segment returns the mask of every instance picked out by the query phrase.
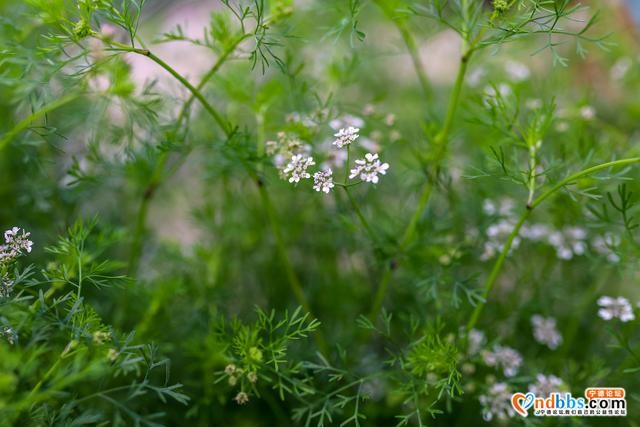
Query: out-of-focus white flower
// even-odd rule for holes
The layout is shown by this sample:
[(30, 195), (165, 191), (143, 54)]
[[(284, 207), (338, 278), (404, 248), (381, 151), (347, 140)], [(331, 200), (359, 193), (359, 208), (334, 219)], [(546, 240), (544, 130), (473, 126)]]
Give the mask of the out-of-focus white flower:
[(362, 128), (364, 127), (365, 123), (363, 119), (359, 117), (351, 115), (345, 115), (336, 119), (330, 120), (329, 125), (332, 129), (337, 130), (347, 127), (351, 127)]
[(594, 251), (601, 256), (605, 256), (608, 262), (613, 263), (618, 263), (620, 259), (619, 255), (615, 252), (615, 248), (620, 245), (621, 241), (620, 237), (610, 233), (604, 234), (606, 235), (596, 237), (592, 240), (591, 245)]
[(628, 57), (623, 57), (614, 63), (610, 70), (610, 77), (614, 80), (619, 80), (623, 79), (631, 67), (632, 65), (632, 60)]
[(356, 127), (350, 126), (345, 128), (341, 128), (335, 135), (336, 139), (333, 143), (335, 145), (339, 148), (343, 148), (345, 146), (349, 145), (353, 142), (359, 137), (359, 133), (360, 129)]
[[(481, 261), (487, 261), (492, 258), (498, 253), (501, 252), (508, 237), (514, 229), (515, 225), (514, 221), (510, 219), (500, 219), (499, 221), (489, 226), (486, 231), (486, 235), (488, 239), (484, 244), (484, 250), (480, 257)], [(517, 249), (521, 242), (521, 238), (517, 235), (513, 240), (511, 245), (510, 252)]]
[(365, 105), (363, 109), (363, 115), (368, 116), (373, 115), (376, 111), (375, 105), (369, 103)]
[(389, 134), (389, 139), (393, 142), (399, 141), (402, 137), (401, 133), (397, 130), (393, 129)]
[(351, 179), (359, 176), (362, 181), (367, 182), (378, 183), (379, 179), (378, 175), (380, 174), (385, 175), (389, 167), (389, 163), (381, 163), (377, 155), (379, 154), (367, 153), (364, 159), (359, 159), (355, 161), (357, 167), (351, 169), (349, 177)]
[(469, 86), (473, 87), (477, 87), (485, 76), (486, 75), (486, 71), (483, 67), (479, 67), (473, 69), (468, 73), (466, 81)]
[(540, 315), (533, 315), (531, 318), (531, 322), (533, 326), (533, 333), (536, 341), (541, 344), (547, 345), (550, 349), (554, 350), (563, 342), (562, 336), (556, 326), (556, 319), (549, 317), (547, 318)]
[(380, 145), (378, 144), (372, 139), (366, 137), (362, 137), (359, 139), (359, 143), (366, 151), (374, 153), (380, 151)]
[(516, 375), (523, 361), (522, 357), (515, 349), (505, 346), (495, 345), (492, 351), (485, 351), (481, 353), (485, 364), (491, 367), (498, 367), (503, 369), (503, 372), (506, 377), (512, 377)]
[(506, 383), (499, 382), (492, 385), (487, 391), (487, 393), (480, 396), (479, 400), (483, 408), (482, 413), (483, 419), (488, 422), (495, 418), (499, 421), (503, 422), (516, 415), (511, 403), (512, 392)]
[(283, 172), (288, 178), (289, 183), (298, 183), (302, 179), (310, 178), (312, 176), (307, 172), (307, 168), (315, 164), (312, 157), (309, 157), (299, 154), (293, 156), (290, 161), (284, 169)]
[(478, 353), (482, 348), (486, 341), (486, 338), (484, 332), (475, 329), (471, 329), (468, 334), (468, 346), (467, 353), (470, 355), (474, 355)]
[(569, 129), (569, 125), (568, 123), (564, 121), (561, 121), (557, 123), (555, 127), (556, 131), (563, 133), (567, 131)]
[(319, 171), (313, 174), (314, 182), (313, 189), (319, 192), (325, 192), (327, 195), (334, 186), (332, 174), (332, 170), (329, 169), (324, 171)]
[(9, 344), (14, 345), (17, 340), (18, 336), (16, 332), (12, 327), (8, 326), (3, 326), (0, 330), (0, 336), (5, 338)]
[(591, 120), (596, 117), (596, 112), (595, 108), (589, 105), (587, 105), (580, 108), (579, 113), (582, 118), (586, 120)]
[(521, 228), (520, 235), (524, 238), (536, 242), (544, 241), (548, 239), (549, 234), (552, 232), (550, 227), (544, 224), (538, 224), (526, 225), (526, 224)]
[(530, 71), (528, 67), (524, 64), (516, 61), (507, 61), (505, 64), (505, 70), (510, 79), (516, 82), (520, 82), (526, 80), (530, 77)]
[(614, 298), (609, 296), (603, 296), (598, 299), (597, 304), (601, 307), (598, 312), (599, 317), (605, 320), (612, 320), (613, 318), (617, 318), (624, 322), (630, 321), (635, 319), (632, 307), (629, 301), (623, 297)]
[(487, 108), (497, 106), (497, 97), (505, 98), (512, 93), (511, 87), (505, 83), (501, 83), (496, 86), (489, 85), (484, 88), (483, 103)]
[(395, 114), (391, 113), (390, 113), (386, 115), (384, 119), (384, 123), (388, 126), (393, 126), (395, 123), (396, 118)]
[(548, 238), (548, 242), (555, 248), (557, 257), (563, 260), (570, 260), (576, 255), (582, 255), (586, 252), (587, 246), (586, 242), (587, 234), (583, 228), (577, 227), (566, 227), (561, 231), (555, 231), (549, 234)]
[(533, 394), (537, 397), (541, 397), (546, 398), (552, 393), (559, 393), (562, 389), (564, 385), (561, 379), (553, 375), (546, 376), (542, 374), (537, 374), (536, 378), (536, 382), (530, 385), (528, 391)]

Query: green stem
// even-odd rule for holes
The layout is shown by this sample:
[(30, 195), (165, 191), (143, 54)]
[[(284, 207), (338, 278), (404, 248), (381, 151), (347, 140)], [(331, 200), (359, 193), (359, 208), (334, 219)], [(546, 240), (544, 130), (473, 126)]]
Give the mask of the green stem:
[(376, 236), (368, 222), (364, 216), (357, 202), (349, 190), (348, 186), (342, 186), (349, 200), (352, 207), (366, 231), (374, 243), (376, 240)]
[(533, 209), (560, 189), (581, 178), (602, 170), (631, 164), (640, 163), (640, 157), (634, 157), (605, 163), (588, 168), (573, 174), (563, 179), (554, 185), (548, 190), (536, 198), (527, 208), (523, 213), (510, 235), (493, 267), (491, 272), (484, 285), (483, 300), (475, 308), (467, 325), (467, 330), (471, 330), (476, 324), (496, 281), (499, 276), (513, 241), (518, 234), (521, 228)]
[[(166, 150), (160, 154), (158, 161), (155, 166), (152, 176), (143, 195), (136, 217), (136, 223), (129, 263), (128, 271), (130, 276), (134, 276), (137, 272), (143, 244), (149, 207), (158, 187), (166, 177), (163, 177), (163, 173), (169, 154)], [(227, 60), (241, 42), (251, 35), (245, 34), (236, 39), (218, 58), (210, 70), (203, 76), (195, 89), (197, 93), (201, 93), (203, 88)], [(196, 98), (196, 94), (192, 92), (191, 96), (183, 105), (176, 121), (177, 128), (179, 127), (187, 115), (191, 105)], [(187, 150), (183, 155), (184, 160), (191, 150)], [(223, 131), (226, 131), (223, 126)]]
[(429, 80), (425, 72), (417, 46), (417, 44), (408, 26), (407, 19), (393, 16), (393, 10), (388, 7), (382, 2), (379, 0), (374, 1), (382, 10), (385, 16), (394, 23), (398, 30), (408, 51), (412, 61), (415, 72), (423, 92), (425, 98), (430, 98), (432, 93), (432, 89), (430, 85)]
[[(435, 138), (436, 148), (436, 155), (434, 160), (435, 168), (438, 169), (446, 153), (448, 143), (448, 139), (452, 124), (460, 99), (461, 92), (469, 61), (473, 51), (469, 50), (462, 57), (461, 62), (450, 98), (447, 112), (442, 129)], [(433, 177), (424, 184), (418, 204), (413, 214), (402, 235), (403, 236), (398, 246), (396, 255), (404, 250), (409, 243), (413, 240), (417, 224), (425, 209), (432, 194), (435, 177)], [(374, 321), (382, 307), (393, 271), (396, 267), (396, 261), (394, 260), (386, 267), (381, 281), (377, 288), (374, 298), (372, 308), (369, 314), (369, 319)]]
[(58, 99), (44, 106), (39, 110), (34, 112), (15, 126), (0, 139), (0, 152), (21, 132), (29, 126), (32, 122), (61, 107), (73, 101), (82, 95), (78, 93), (73, 93)]
[(492, 269), (484, 285), (484, 290), (482, 296), (484, 301), (478, 302), (467, 325), (467, 330), (471, 330), (476, 325), (477, 321), (501, 271), (503, 265), (515, 239), (518, 235), (521, 228), (531, 213), (531, 209), (526, 209), (522, 214), (519, 220), (513, 229), (503, 247), (501, 252)]

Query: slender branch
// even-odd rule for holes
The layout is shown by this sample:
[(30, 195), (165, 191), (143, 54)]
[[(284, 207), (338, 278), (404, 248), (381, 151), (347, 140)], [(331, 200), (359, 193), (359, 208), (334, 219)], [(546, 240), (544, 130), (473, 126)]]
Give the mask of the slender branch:
[(533, 209), (556, 192), (566, 186), (581, 178), (602, 170), (631, 164), (640, 163), (640, 157), (634, 157), (605, 163), (588, 168), (573, 174), (563, 179), (535, 199), (522, 214), (507, 240), (484, 285), (483, 297), (483, 301), (476, 306), (467, 325), (467, 330), (471, 330), (476, 324), (497, 279), (498, 278), (513, 241), (518, 234), (521, 228)]
[[(143, 244), (149, 205), (162, 181), (168, 177), (163, 177), (163, 172), (169, 155), (169, 151), (163, 151), (160, 155), (156, 164), (150, 180), (145, 191), (144, 191), (136, 217), (136, 222), (131, 253), (129, 259), (128, 271), (130, 276), (134, 275), (137, 271)], [(209, 81), (217, 72), (235, 50), (241, 42), (250, 36), (250, 34), (244, 34), (236, 39), (218, 58), (210, 70), (203, 76), (195, 89), (197, 93), (201, 93), (202, 90)], [(183, 105), (176, 121), (176, 125), (178, 128), (187, 116), (190, 106), (197, 97), (194, 92)], [(191, 150), (187, 150), (183, 153), (182, 162), (187, 157)]]
[(364, 216), (357, 202), (354, 198), (347, 186), (342, 187), (345, 191), (352, 207), (366, 231), (369, 235), (372, 240), (375, 241), (377, 240), (376, 236), (368, 222)]
[[(462, 0), (462, 11), (465, 24), (465, 33), (463, 38), (462, 53), (460, 64), (450, 97), (446, 115), (441, 130), (435, 137), (434, 144), (436, 148), (433, 164), (436, 171), (439, 169), (448, 149), (448, 143), (452, 125), (459, 104), (464, 81), (471, 58), (483, 39), (485, 32), (492, 26), (494, 21), (499, 15), (494, 11), (483, 28), (479, 32), (474, 39), (468, 42), (469, 35), (468, 22), (468, 0)], [(431, 177), (424, 184), (418, 204), (404, 232), (403, 237), (398, 246), (397, 253), (401, 253), (414, 238), (417, 224), (433, 192), (435, 177)], [(377, 289), (369, 316), (370, 320), (374, 321), (382, 307), (388, 286), (391, 279), (393, 270), (397, 269), (397, 260), (392, 260), (386, 267), (381, 281)]]

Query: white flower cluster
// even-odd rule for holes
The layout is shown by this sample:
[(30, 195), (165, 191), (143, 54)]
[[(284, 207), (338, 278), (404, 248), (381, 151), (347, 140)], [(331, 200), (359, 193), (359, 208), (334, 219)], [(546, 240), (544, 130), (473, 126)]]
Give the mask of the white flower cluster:
[(495, 417), (499, 422), (504, 422), (509, 418), (514, 417), (516, 414), (511, 404), (511, 400), (512, 392), (506, 383), (499, 382), (492, 385), (489, 388), (486, 393), (479, 397), (480, 404), (482, 405), (482, 415), (484, 420), (488, 422), (493, 420)]
[(329, 193), (331, 189), (335, 186), (333, 182), (332, 174), (332, 170), (328, 168), (328, 170), (316, 172), (313, 176), (314, 180), (314, 184), (313, 189), (319, 192), (321, 191), (325, 193)]
[[(546, 243), (554, 248), (558, 259), (563, 260), (570, 260), (577, 256), (585, 255), (590, 246), (594, 253), (605, 257), (608, 262), (615, 263), (621, 261), (614, 249), (620, 244), (620, 239), (614, 235), (608, 234), (590, 239), (586, 230), (580, 227), (571, 226), (560, 229), (555, 229), (545, 224), (535, 223), (523, 225), (518, 235), (512, 243), (511, 251), (517, 249), (523, 239), (533, 242)], [(484, 244), (484, 249), (480, 259), (484, 262), (495, 257), (502, 249), (505, 241), (512, 231), (517, 221), (513, 211), (515, 205), (511, 199), (503, 199), (496, 203), (488, 199), (483, 202), (483, 210), (487, 215), (497, 217), (495, 222), (488, 227), (485, 232), (487, 239)]]
[(561, 335), (556, 326), (556, 319), (551, 317), (545, 317), (536, 314), (531, 317), (531, 322), (533, 326), (533, 333), (535, 340), (539, 343), (547, 346), (551, 349), (554, 350), (560, 346), (563, 340)]
[(532, 393), (537, 397), (542, 397), (546, 398), (552, 393), (558, 393), (565, 387), (561, 379), (553, 375), (546, 376), (542, 374), (537, 374), (536, 378), (536, 382), (530, 385), (528, 391)]
[(350, 126), (349, 127), (340, 129), (336, 134), (333, 134), (336, 138), (333, 144), (339, 148), (342, 148), (356, 141), (360, 135), (359, 134), (360, 129), (356, 127)]
[(516, 375), (523, 361), (522, 356), (515, 349), (505, 346), (497, 345), (493, 347), (493, 351), (486, 351), (482, 352), (482, 357), (486, 365), (492, 367), (498, 367), (502, 368), (503, 372), (506, 377), (512, 377)]
[[(335, 183), (333, 179), (333, 171), (327, 163), (320, 164), (321, 170), (311, 173), (308, 169), (316, 164), (311, 154), (310, 146), (301, 142), (295, 135), (279, 132), (277, 141), (269, 141), (265, 142), (267, 154), (274, 156), (274, 163), (279, 169), (282, 177), (290, 182), (296, 184), (305, 179), (313, 177), (313, 190), (327, 194), (337, 185), (347, 185), (340, 183)], [(354, 123), (362, 125), (362, 120), (351, 116), (346, 116), (341, 119), (334, 120), (329, 124), (333, 127), (338, 124), (351, 123), (339, 129), (332, 144), (339, 149), (329, 157), (329, 163), (335, 165), (342, 165), (348, 157), (349, 148), (360, 136), (360, 128), (353, 125)], [(355, 160), (355, 167), (350, 170), (349, 179), (359, 178), (361, 182), (367, 182), (375, 184), (379, 183), (379, 175), (386, 175), (390, 165), (381, 161), (377, 153), (368, 152), (362, 159)], [(391, 126), (395, 120), (395, 116), (389, 114), (385, 119), (387, 125)], [(348, 150), (339, 150), (346, 147)]]
[(358, 175), (363, 182), (371, 182), (375, 184), (379, 181), (378, 174), (385, 175), (389, 167), (389, 163), (381, 163), (378, 157), (378, 154), (367, 153), (364, 159), (359, 159), (355, 161), (356, 167), (350, 170), (349, 178), (354, 180)]
[(623, 322), (627, 322), (635, 319), (632, 306), (626, 298), (620, 297), (615, 298), (608, 296), (603, 296), (598, 299), (597, 303), (600, 307), (598, 314), (601, 318), (608, 321), (617, 318)]
[(468, 344), (467, 353), (470, 355), (474, 355), (478, 353), (482, 348), (486, 341), (486, 338), (484, 332), (475, 329), (471, 329), (468, 334)]
[(309, 156), (305, 156), (301, 154), (297, 154), (292, 157), (282, 172), (287, 176), (290, 183), (298, 183), (302, 179), (310, 178), (311, 176), (307, 169), (311, 166), (315, 165), (313, 158)]
[(6, 264), (16, 259), (25, 251), (31, 253), (33, 242), (29, 239), (30, 233), (17, 227), (14, 227), (9, 230), (5, 231), (4, 236), (5, 244), (0, 245), (0, 264), (4, 263)]
[(521, 82), (528, 79), (530, 77), (531, 73), (527, 65), (516, 61), (507, 61), (505, 64), (505, 70), (510, 79), (515, 82)]

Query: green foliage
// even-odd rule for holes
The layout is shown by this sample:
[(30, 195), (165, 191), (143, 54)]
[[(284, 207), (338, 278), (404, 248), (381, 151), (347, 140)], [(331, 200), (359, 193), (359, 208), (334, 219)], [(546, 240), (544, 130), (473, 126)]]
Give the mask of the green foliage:
[[(619, 24), (611, 4), (599, 0), (593, 9), (569, 0), (382, 0), (364, 1), (223, 0), (200, 5), (160, 0), (0, 1), (0, 223), (0, 320), (0, 425), (212, 425), (397, 426), (542, 425), (538, 417), (521, 418), (510, 412), (509, 396), (556, 376), (562, 389), (579, 396), (591, 386), (625, 386), (631, 421), (640, 366), (636, 320), (638, 266), (638, 164), (637, 45), (623, 32), (606, 34)], [(622, 418), (559, 418), (546, 421), (555, 425), (624, 425)], [(189, 25), (183, 15), (208, 13), (199, 29)]]

